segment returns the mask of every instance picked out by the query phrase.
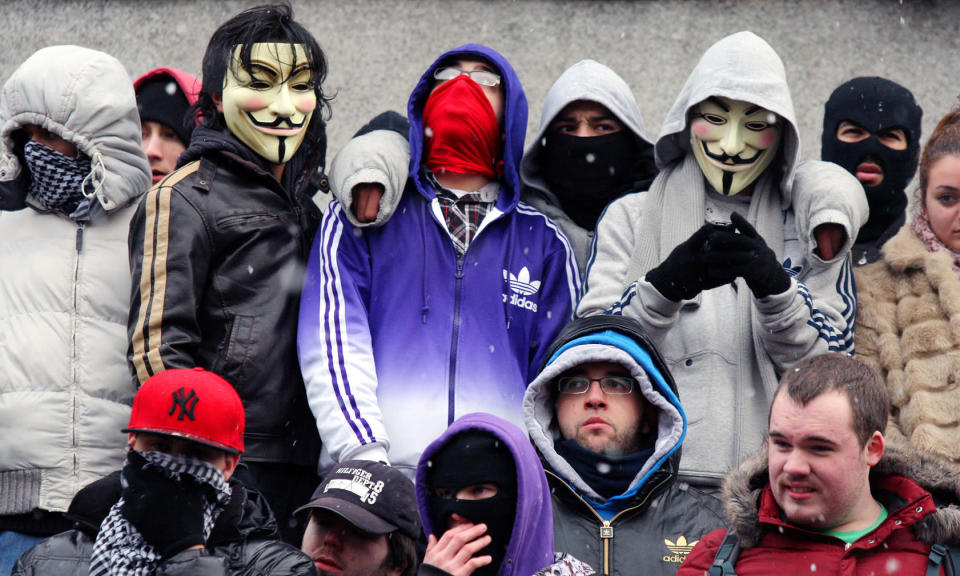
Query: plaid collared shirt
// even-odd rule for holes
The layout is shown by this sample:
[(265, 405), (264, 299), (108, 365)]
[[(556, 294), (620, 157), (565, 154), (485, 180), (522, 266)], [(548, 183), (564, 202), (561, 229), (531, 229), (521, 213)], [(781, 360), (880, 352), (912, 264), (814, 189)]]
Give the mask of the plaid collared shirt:
[(489, 210), (495, 204), (495, 198), (491, 201), (485, 201), (484, 196), (480, 191), (468, 193), (458, 197), (455, 193), (441, 186), (432, 175), (429, 179), (434, 186), (441, 210), (450, 236), (459, 255), (464, 255)]

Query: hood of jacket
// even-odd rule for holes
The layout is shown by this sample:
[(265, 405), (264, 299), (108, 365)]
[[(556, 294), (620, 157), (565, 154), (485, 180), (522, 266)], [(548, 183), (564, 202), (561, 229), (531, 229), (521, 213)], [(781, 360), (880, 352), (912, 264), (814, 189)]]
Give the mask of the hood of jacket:
[[(624, 316), (602, 315), (573, 320), (559, 335), (548, 352), (545, 366), (526, 390), (523, 402), (524, 417), (530, 439), (550, 469), (569, 484), (599, 512), (614, 512), (625, 505), (641, 491), (650, 477), (659, 471), (675, 472), (679, 464), (682, 443), (686, 433), (686, 417), (678, 397), (676, 384), (663, 359), (635, 320)], [(638, 383), (640, 392), (658, 411), (657, 437), (653, 452), (624, 493), (606, 500), (597, 493), (555, 449), (555, 443), (561, 436), (556, 420), (555, 399), (551, 389), (554, 379), (569, 369), (588, 362), (613, 362), (624, 366)]]
[[(870, 471), (871, 480), (881, 477), (895, 475), (909, 478), (933, 495), (938, 510), (919, 521), (912, 528), (917, 538), (926, 544), (960, 542), (960, 467), (942, 459), (925, 455), (904, 446), (893, 447), (888, 443), (881, 459)], [(738, 535), (744, 548), (755, 546), (762, 538), (765, 528), (759, 521), (759, 505), (762, 491), (769, 483), (766, 441), (762, 448), (733, 471), (724, 480), (722, 490), (726, 518), (730, 529)]]
[[(122, 207), (151, 187), (151, 171), (146, 157), (140, 146), (140, 122), (132, 82), (118, 60), (102, 52), (76, 46), (50, 46), (37, 51), (16, 69), (4, 85), (0, 102), (0, 184), (23, 180), (22, 149), (24, 141), (21, 130), (27, 125), (36, 125), (71, 143), (91, 159), (90, 179), (97, 199), (91, 211), (91, 218), (101, 211), (110, 212)], [(16, 194), (11, 186), (3, 186), (3, 195)], [(24, 199), (28, 193), (25, 186), (17, 186)], [(9, 204), (5, 197), (1, 204)]]
[(744, 31), (725, 37), (710, 47), (703, 55), (684, 85), (679, 95), (664, 120), (655, 148), (656, 164), (661, 170), (668, 165), (683, 158), (690, 150), (689, 117), (690, 109), (710, 97), (722, 97), (752, 103), (775, 113), (785, 122), (779, 155), (781, 159), (781, 192), (786, 196), (791, 188), (794, 170), (800, 156), (800, 145), (795, 113), (783, 64), (779, 56), (767, 42), (752, 32)]
[(533, 574), (554, 562), (554, 547), (553, 524), (550, 490), (539, 458), (522, 430), (505, 420), (489, 414), (473, 413), (459, 418), (438, 438), (427, 447), (421, 456), (416, 471), (416, 494), (418, 507), (425, 534), (435, 533), (431, 524), (430, 497), (428, 490), (427, 469), (431, 459), (453, 436), (468, 430), (479, 430), (488, 432), (508, 446), (513, 456), (517, 474), (517, 507), (513, 530), (498, 576), (525, 576)]
[(520, 199), (521, 187), (519, 168), (524, 146), (528, 111), (526, 96), (520, 81), (510, 63), (500, 54), (491, 48), (477, 44), (466, 44), (445, 53), (435, 60), (420, 78), (408, 101), (408, 117), (410, 124), (409, 138), (410, 148), (410, 176), (414, 178), (418, 190), (428, 201), (436, 197), (433, 189), (425, 180), (420, 171), (423, 158), (424, 129), (422, 120), (424, 107), (434, 85), (433, 74), (440, 64), (459, 57), (479, 57), (492, 63), (498, 70), (501, 76), (501, 85), (504, 92), (504, 108), (501, 130), (503, 137), (503, 175), (501, 181), (501, 192), (495, 205), (504, 214), (515, 208)]
[(608, 109), (632, 132), (642, 141), (642, 150), (652, 149), (653, 143), (646, 135), (643, 118), (632, 91), (625, 81), (610, 68), (594, 60), (586, 59), (575, 64), (562, 73), (549, 90), (545, 99), (539, 129), (533, 142), (528, 148), (521, 162), (521, 176), (525, 184), (541, 192), (554, 204), (558, 204), (558, 199), (550, 190), (543, 176), (540, 157), (543, 139), (552, 121), (566, 106), (575, 101), (584, 100), (599, 103)]

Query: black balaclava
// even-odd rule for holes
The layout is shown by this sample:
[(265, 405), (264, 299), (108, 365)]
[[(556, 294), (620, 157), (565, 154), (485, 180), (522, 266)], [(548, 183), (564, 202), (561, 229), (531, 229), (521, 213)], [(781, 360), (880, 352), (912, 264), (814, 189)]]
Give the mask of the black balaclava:
[(564, 211), (576, 224), (588, 230), (593, 230), (600, 215), (607, 204), (630, 190), (635, 185), (645, 190), (656, 174), (656, 169), (653, 159), (653, 148), (626, 128), (616, 133), (591, 137), (580, 137), (567, 134), (548, 132), (541, 141), (543, 177), (550, 189), (558, 198)]
[[(516, 468), (513, 457), (507, 445), (488, 432), (477, 430), (470, 430), (454, 436), (430, 458), (428, 480), (430, 488), (430, 517), (434, 533), (438, 538), (447, 528), (447, 521), (451, 514), (456, 513), (476, 524), (482, 523), (487, 525), (487, 533), (492, 539), (491, 543), (474, 555), (491, 555), (493, 560), (490, 564), (475, 571), (475, 576), (491, 576), (496, 575), (504, 559), (512, 533), (517, 504)], [(461, 500), (454, 498), (447, 499), (436, 496), (434, 490), (440, 488), (448, 489), (455, 494), (460, 488), (488, 482), (496, 483), (500, 491), (495, 497), (479, 500)]]
[[(861, 242), (875, 240), (895, 221), (899, 219), (906, 208), (908, 199), (904, 191), (916, 172), (919, 157), (922, 111), (909, 90), (891, 81), (877, 77), (861, 77), (850, 80), (836, 88), (825, 105), (822, 139), (821, 159), (838, 164), (855, 176), (857, 166), (868, 156), (873, 156), (883, 171), (884, 179), (878, 186), (865, 187), (870, 213), (869, 219), (861, 229), (856, 241)], [(858, 143), (846, 143), (837, 139), (837, 128), (842, 121), (850, 121), (869, 131), (872, 136)], [(879, 132), (891, 128), (902, 128), (906, 135), (908, 147), (904, 150), (894, 150), (881, 143), (876, 136)]]

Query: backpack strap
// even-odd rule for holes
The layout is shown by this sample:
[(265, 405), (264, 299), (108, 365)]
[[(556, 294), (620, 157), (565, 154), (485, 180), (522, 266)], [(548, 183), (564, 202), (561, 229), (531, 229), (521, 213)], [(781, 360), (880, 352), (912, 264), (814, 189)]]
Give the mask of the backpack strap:
[(926, 576), (939, 576), (940, 572), (940, 566), (943, 565), (943, 569), (945, 576), (960, 576), (960, 547), (954, 546), (946, 546), (940, 543), (931, 545), (931, 550), (929, 556), (929, 564), (926, 572)]
[(708, 572), (708, 576), (737, 576), (734, 568), (740, 554), (741, 550), (739, 539), (737, 536), (728, 530), (723, 540), (720, 545)]

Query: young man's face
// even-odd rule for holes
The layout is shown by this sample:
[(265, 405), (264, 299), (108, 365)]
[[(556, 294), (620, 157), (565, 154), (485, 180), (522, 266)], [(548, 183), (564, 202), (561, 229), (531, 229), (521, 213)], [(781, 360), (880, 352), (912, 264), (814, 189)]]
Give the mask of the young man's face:
[(700, 167), (708, 181), (716, 191), (724, 195), (734, 195), (747, 189), (773, 161), (780, 143), (782, 122), (770, 111), (747, 102), (720, 97), (711, 97), (692, 108), (691, 124), (691, 146)]
[(585, 363), (565, 373), (563, 377), (583, 377), (591, 380), (585, 393), (575, 394), (558, 392), (556, 403), (557, 422), (564, 440), (573, 439), (582, 447), (593, 452), (614, 456), (621, 456), (638, 451), (640, 437), (651, 430), (652, 411), (634, 382), (632, 392), (625, 394), (609, 394), (603, 390), (599, 379), (612, 377), (633, 380), (628, 371), (618, 363), (602, 362)]
[[(504, 94), (502, 76), (498, 70), (492, 65), (482, 60), (468, 59), (460, 59), (442, 66), (441, 68), (455, 68), (463, 72), (486, 71), (501, 77), (500, 83), (495, 86), (487, 86), (480, 84), (480, 86), (490, 103), (498, 122), (502, 123), (504, 107)], [(443, 81), (437, 80), (431, 92), (443, 83)]]
[(548, 130), (551, 133), (557, 133), (580, 137), (591, 137), (617, 133), (624, 129), (623, 123), (605, 106), (597, 102), (582, 100), (577, 100), (567, 105), (554, 118), (550, 123)]
[(884, 446), (882, 434), (878, 431), (862, 447), (853, 426), (853, 414), (847, 395), (832, 389), (813, 399), (802, 407), (782, 390), (775, 398), (770, 412), (768, 453), (770, 482), (774, 497), (786, 517), (792, 524), (817, 530), (849, 531), (868, 527), (876, 520), (879, 510), (871, 494), (868, 476), (871, 467), (877, 463), (882, 455)]
[(72, 143), (36, 125), (27, 125), (23, 128), (29, 139), (44, 145), (51, 149), (71, 157), (76, 157), (78, 152), (76, 146)]
[(317, 570), (318, 576), (399, 576), (401, 569), (386, 567), (389, 551), (388, 536), (384, 534), (373, 534), (362, 531), (339, 515), (324, 509), (313, 509), (302, 542), (301, 550), (312, 559)]
[(155, 121), (143, 121), (141, 135), (141, 146), (149, 161), (152, 173), (153, 183), (157, 182), (175, 169), (178, 156), (186, 149), (185, 145), (170, 127)]
[(137, 432), (129, 434), (128, 444), (135, 450), (142, 452), (152, 451), (175, 455), (189, 456), (209, 463), (216, 467), (224, 476), (224, 480), (229, 480), (235, 470), (239, 460), (239, 455), (231, 454), (221, 450), (183, 438), (149, 433)]
[(275, 165), (282, 165), (290, 160), (302, 142), (317, 102), (315, 83), (304, 46), (281, 43), (257, 43), (252, 45), (250, 57), (252, 74), (247, 72), (240, 61), (241, 45), (234, 47), (231, 65), (225, 76), (225, 82), (218, 108), (224, 115), (227, 126), (234, 135), (256, 153)]

